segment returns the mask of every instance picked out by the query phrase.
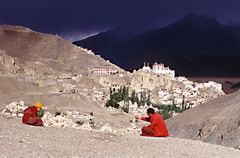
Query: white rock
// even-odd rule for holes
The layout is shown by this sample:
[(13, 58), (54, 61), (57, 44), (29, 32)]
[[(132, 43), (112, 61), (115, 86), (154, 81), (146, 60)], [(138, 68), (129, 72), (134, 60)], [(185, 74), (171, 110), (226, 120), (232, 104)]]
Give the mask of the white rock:
[(108, 133), (112, 133), (116, 132), (116, 131), (112, 129), (108, 123), (105, 124), (105, 125), (101, 127), (100, 131)]

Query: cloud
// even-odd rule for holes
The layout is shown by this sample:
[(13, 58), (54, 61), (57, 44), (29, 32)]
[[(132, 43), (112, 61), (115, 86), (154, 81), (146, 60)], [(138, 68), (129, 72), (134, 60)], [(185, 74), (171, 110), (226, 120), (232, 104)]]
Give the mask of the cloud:
[(84, 31), (78, 30), (80, 31), (75, 30), (77, 31), (73, 31), (61, 32), (59, 35), (63, 37), (67, 40), (71, 42), (73, 42), (79, 40), (84, 39), (88, 37), (93, 36), (99, 33), (100, 32), (106, 31), (107, 30), (103, 30), (99, 31), (101, 30), (95, 31)]

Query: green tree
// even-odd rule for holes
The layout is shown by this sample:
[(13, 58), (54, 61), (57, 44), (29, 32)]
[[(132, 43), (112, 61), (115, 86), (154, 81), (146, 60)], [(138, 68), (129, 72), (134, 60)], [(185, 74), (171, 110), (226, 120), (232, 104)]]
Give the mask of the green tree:
[(150, 96), (150, 92), (148, 92), (147, 96), (148, 94), (146, 102), (148, 106), (149, 105), (151, 104)]
[(119, 107), (119, 105), (117, 101), (113, 99), (108, 100), (105, 104), (106, 107), (113, 107), (118, 109)]
[(119, 107), (118, 101), (119, 102), (123, 100), (124, 100), (124, 102), (128, 101), (128, 88), (124, 87), (126, 86), (121, 86), (119, 90), (114, 92), (113, 92), (111, 88), (110, 89), (110, 98), (105, 104), (106, 107), (110, 107), (109, 106), (116, 108), (120, 108)]
[(122, 107), (122, 109), (124, 112), (129, 113), (129, 104), (128, 103), (126, 104)]
[(128, 89), (125, 85), (122, 90), (122, 100), (127, 101), (128, 101), (129, 96), (128, 95)]
[(139, 99), (134, 89), (131, 94), (130, 101), (131, 99), (132, 103), (136, 103), (135, 102), (139, 105)]

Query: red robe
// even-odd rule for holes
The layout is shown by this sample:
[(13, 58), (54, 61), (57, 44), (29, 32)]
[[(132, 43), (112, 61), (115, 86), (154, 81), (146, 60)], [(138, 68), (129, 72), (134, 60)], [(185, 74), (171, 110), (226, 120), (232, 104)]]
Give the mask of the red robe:
[(29, 107), (24, 110), (24, 115), (22, 119), (22, 122), (25, 124), (40, 126), (44, 125), (43, 124), (43, 122), (41, 118), (37, 116), (38, 109), (36, 108), (38, 107), (32, 106)]
[[(143, 117), (140, 119), (151, 123), (149, 126), (145, 127), (143, 127), (142, 132), (143, 132), (143, 136), (150, 136), (161, 137), (165, 137), (169, 136), (168, 130), (164, 121), (162, 117), (156, 112), (150, 117)], [(145, 130), (146, 132), (146, 133), (144, 132)]]

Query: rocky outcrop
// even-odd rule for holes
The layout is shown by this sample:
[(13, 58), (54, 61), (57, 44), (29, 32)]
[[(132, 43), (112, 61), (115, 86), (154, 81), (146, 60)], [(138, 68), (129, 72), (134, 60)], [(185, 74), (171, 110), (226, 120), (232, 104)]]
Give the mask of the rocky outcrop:
[[(98, 131), (108, 133), (112, 133), (116, 132), (116, 131), (112, 129), (110, 125), (107, 123), (103, 125), (100, 129), (92, 128), (95, 126), (94, 123), (94, 117), (92, 113), (88, 114), (81, 114), (80, 112), (76, 111), (68, 111), (65, 113), (56, 112), (55, 114), (49, 113), (51, 112), (45, 111), (43, 118), (42, 116), (43, 123), (45, 127), (52, 127), (63, 128), (68, 127), (83, 130)], [(23, 112), (28, 106), (23, 103), (25, 102), (22, 101), (18, 102), (13, 102), (7, 105), (6, 106), (6, 107), (2, 112), (3, 115), (6, 115), (11, 117), (15, 117), (22, 118), (23, 116)]]
[(21, 71), (22, 69), (22, 68), (19, 61), (15, 58), (11, 57), (5, 53), (5, 51), (0, 49), (0, 57), (1, 73), (2, 75), (6, 75), (15, 74)]

